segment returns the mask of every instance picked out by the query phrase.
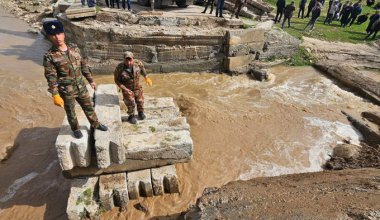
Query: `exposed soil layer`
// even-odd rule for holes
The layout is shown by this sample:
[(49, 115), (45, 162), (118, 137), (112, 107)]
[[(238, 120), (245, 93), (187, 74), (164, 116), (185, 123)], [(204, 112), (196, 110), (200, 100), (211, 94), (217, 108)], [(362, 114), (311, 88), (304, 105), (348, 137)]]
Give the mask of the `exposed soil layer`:
[(192, 219), (380, 219), (380, 169), (356, 169), (354, 170), (345, 170), (341, 171), (310, 173), (298, 175), (290, 175), (267, 178), (258, 178), (247, 181), (239, 181), (230, 183), (219, 189), (206, 189), (201, 199), (198, 200), (196, 205), (185, 217)]

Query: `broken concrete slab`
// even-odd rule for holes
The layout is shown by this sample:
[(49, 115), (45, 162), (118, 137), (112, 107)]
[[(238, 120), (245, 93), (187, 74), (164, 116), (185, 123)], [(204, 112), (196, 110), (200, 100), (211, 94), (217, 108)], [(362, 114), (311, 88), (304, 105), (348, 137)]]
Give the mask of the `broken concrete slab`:
[[(179, 108), (177, 107), (170, 107), (168, 108), (149, 109), (147, 109), (145, 110), (146, 120), (158, 119), (163, 118), (172, 118), (179, 117), (180, 115)], [(123, 122), (127, 122), (128, 116), (127, 112), (126, 111), (122, 111), (121, 114), (121, 119)]]
[(98, 177), (92, 177), (88, 178), (80, 178), (72, 180), (71, 184), (71, 188), (66, 211), (68, 216), (68, 219), (73, 220), (77, 220), (85, 218), (87, 216), (94, 217), (98, 209), (98, 205), (94, 199), (94, 195), (96, 184), (98, 180)]
[(121, 119), (120, 112), (119, 99), (116, 85), (110, 84), (105, 85), (99, 85), (95, 93), (95, 110), (98, 116), (99, 121), (107, 126), (108, 126), (108, 131), (103, 131), (95, 130), (94, 134), (97, 165), (100, 168), (105, 168), (111, 165), (111, 163), (122, 163), (125, 161), (123, 148), (121, 148), (121, 136), (122, 132), (121, 127)]
[(129, 200), (130, 199), (137, 199), (140, 197), (152, 197), (153, 195), (153, 191), (151, 179), (151, 171), (150, 169), (146, 169), (144, 170), (136, 171), (127, 173), (128, 183)]
[(108, 210), (112, 209), (114, 206), (123, 207), (127, 204), (129, 200), (128, 193), (127, 180), (126, 173), (122, 172), (124, 173), (111, 174), (107, 175), (101, 175), (99, 178), (99, 198), (101, 206), (105, 209)]
[[(161, 166), (182, 162), (187, 162), (191, 159), (193, 144), (189, 131), (190, 127), (185, 118), (180, 116), (179, 108), (175, 105), (172, 98), (146, 98), (146, 119), (138, 122), (138, 124), (134, 125), (122, 121), (120, 106), (120, 96), (115, 85), (99, 85), (95, 93), (95, 110), (98, 116), (100, 122), (109, 127), (108, 131), (94, 130), (94, 154), (91, 161), (91, 154), (86, 155), (86, 167), (75, 166), (73, 161), (66, 162), (65, 156), (77, 162), (78, 158), (68, 150), (58, 152), (64, 167), (64, 175), (69, 178), (81, 176), (86, 176), (106, 174), (121, 172), (132, 171)], [(121, 113), (126, 114), (125, 110)]]
[(144, 109), (159, 108), (176, 107), (176, 106), (172, 97), (163, 97), (158, 98), (154, 97), (146, 97), (144, 101)]
[(80, 129), (83, 135), (83, 137), (79, 139), (75, 138), (72, 131), (70, 127), (66, 116), (63, 122), (59, 133), (56, 140), (55, 147), (57, 151), (58, 159), (62, 170), (69, 170), (77, 166), (82, 167), (86, 167), (90, 165), (91, 161), (91, 149), (89, 145), (88, 140), (90, 129), (90, 125), (82, 110), (77, 106), (76, 110), (77, 116), (78, 121), (80, 125)]
[(167, 166), (156, 168), (152, 168), (151, 170), (152, 182), (153, 185), (154, 195), (162, 195), (165, 193), (179, 193), (179, 185), (175, 167), (174, 165), (169, 165), (171, 166)]
[(156, 119), (139, 121), (139, 123), (135, 125), (128, 123), (123, 123), (122, 126), (122, 130), (130, 135), (136, 134), (147, 133), (153, 133), (157, 132), (172, 131), (189, 130), (190, 128), (189, 124), (187, 123), (186, 118), (182, 117), (179, 117), (175, 119), (163, 118), (165, 119)]
[(147, 133), (132, 135), (124, 135), (122, 141), (123, 146), (125, 149), (125, 158), (135, 160), (145, 160), (166, 159), (179, 160), (188, 158), (190, 160), (192, 153), (192, 148), (193, 144), (190, 136), (190, 132), (185, 130), (180, 131), (171, 131), (152, 133)]

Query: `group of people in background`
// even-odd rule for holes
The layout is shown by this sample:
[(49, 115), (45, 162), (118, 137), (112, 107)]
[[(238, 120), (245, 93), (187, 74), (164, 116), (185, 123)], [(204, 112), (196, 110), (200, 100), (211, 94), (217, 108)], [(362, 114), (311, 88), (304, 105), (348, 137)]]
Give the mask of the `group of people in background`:
[[(380, 8), (380, 2), (373, 7), (378, 10), (372, 15), (368, 14), (370, 13), (362, 14), (361, 0), (359, 0), (355, 3), (347, 1), (343, 4), (338, 0), (329, 0), (326, 18), (325, 17), (324, 24), (330, 25), (333, 20), (340, 21), (340, 26), (344, 28), (347, 26), (351, 26), (356, 21), (360, 25), (364, 23), (369, 19), (369, 23), (366, 29), (367, 34), (366, 39), (373, 35), (372, 39), (375, 38), (377, 33), (380, 29), (380, 17), (378, 9)], [(307, 11), (306, 16), (304, 16), (307, 0), (300, 0), (299, 5), (298, 18), (302, 19), (311, 17), (304, 30), (305, 32), (309, 27), (311, 32), (314, 28), (316, 23), (321, 14), (321, 11), (324, 4), (324, 0), (310, 0), (310, 1), (307, 7)], [(277, 0), (276, 7), (277, 5), (277, 10), (274, 22), (281, 22), (282, 15), (284, 17), (282, 21), (282, 28), (284, 28), (286, 21), (289, 28), (291, 25), (291, 19), (295, 10), (296, 10), (294, 1), (287, 5), (286, 4), (286, 0)], [(375, 0), (367, 0), (367, 5), (371, 6), (375, 4)], [(379, 6), (379, 8), (375, 7)]]

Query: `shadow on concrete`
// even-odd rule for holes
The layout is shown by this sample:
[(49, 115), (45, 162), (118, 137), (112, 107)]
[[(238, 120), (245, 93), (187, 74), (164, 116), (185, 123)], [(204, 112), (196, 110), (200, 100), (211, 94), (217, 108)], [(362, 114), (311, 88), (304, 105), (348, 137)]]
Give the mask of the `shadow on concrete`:
[(61, 171), (54, 146), (56, 138), (59, 132), (59, 128), (35, 127), (37, 128), (29, 128), (21, 130), (17, 136), (14, 143), (14, 152), (8, 159), (0, 164), (0, 207), (2, 219), (67, 219), (66, 210), (67, 201), (70, 189), (70, 181), (64, 178)]

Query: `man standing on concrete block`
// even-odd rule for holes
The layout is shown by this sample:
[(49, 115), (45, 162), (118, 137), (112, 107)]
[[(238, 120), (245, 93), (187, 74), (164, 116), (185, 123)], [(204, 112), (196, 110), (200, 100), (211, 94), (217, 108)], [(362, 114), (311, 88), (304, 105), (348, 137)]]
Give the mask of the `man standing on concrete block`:
[(124, 101), (128, 109), (128, 121), (133, 124), (137, 124), (137, 120), (135, 116), (135, 102), (137, 106), (138, 115), (141, 120), (145, 120), (144, 107), (144, 99), (142, 86), (139, 83), (140, 74), (142, 74), (144, 78), (147, 85), (152, 86), (152, 81), (147, 75), (144, 67), (141, 61), (137, 60), (134, 60), (133, 53), (128, 51), (124, 53), (124, 61), (117, 66), (114, 73), (114, 81), (122, 91)]
[(91, 75), (91, 72), (87, 64), (87, 60), (82, 58), (78, 47), (73, 44), (66, 44), (64, 30), (62, 23), (57, 20), (43, 22), (43, 27), (48, 39), (53, 45), (44, 56), (43, 60), (44, 72), (46, 78), (49, 86), (48, 90), (53, 96), (54, 104), (65, 109), (69, 123), (75, 137), (79, 139), (83, 136), (81, 132), (75, 111), (75, 100), (79, 103), (83, 110), (92, 127), (99, 130), (105, 131), (109, 130), (106, 126), (99, 123), (97, 116), (92, 105), (90, 97), (84, 81), (83, 76), (87, 79), (93, 89), (96, 90), (96, 85)]

